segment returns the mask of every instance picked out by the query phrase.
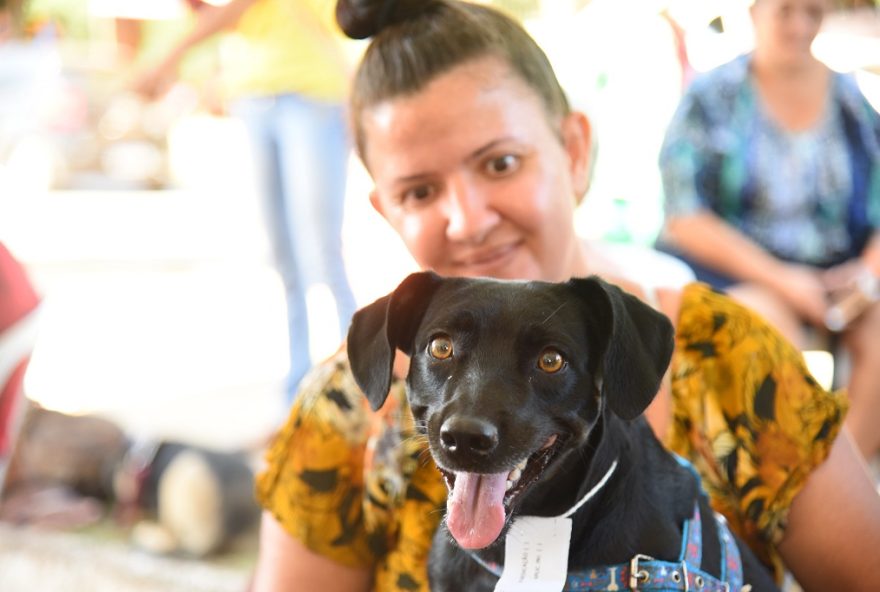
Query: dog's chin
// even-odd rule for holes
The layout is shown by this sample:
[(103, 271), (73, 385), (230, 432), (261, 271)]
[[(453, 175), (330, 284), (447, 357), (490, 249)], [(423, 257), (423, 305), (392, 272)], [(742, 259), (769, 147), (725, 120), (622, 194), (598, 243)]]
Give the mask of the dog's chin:
[[(444, 478), (450, 494), (449, 507), (456, 501), (455, 489), (457, 479), (478, 480), (478, 486), (489, 490), (500, 488), (502, 479), (506, 473), (503, 495), (500, 500), (503, 511), (503, 520), (500, 515), (501, 510), (496, 503), (489, 503), (497, 515), (489, 517), (479, 515), (480, 504), (487, 504), (484, 498), (492, 496), (481, 491), (470, 496), (472, 500), (479, 498), (484, 501), (473, 502), (477, 509), (464, 511), (469, 517), (462, 526), (450, 507), (447, 516), (447, 526), (451, 535), (462, 548), (479, 549), (489, 547), (497, 543), (508, 524), (520, 500), (528, 490), (550, 470), (565, 445), (566, 437), (556, 433), (549, 437), (538, 449), (517, 463), (506, 472), (489, 474), (458, 472), (438, 466)], [(485, 522), (491, 522), (493, 527), (486, 527)]]

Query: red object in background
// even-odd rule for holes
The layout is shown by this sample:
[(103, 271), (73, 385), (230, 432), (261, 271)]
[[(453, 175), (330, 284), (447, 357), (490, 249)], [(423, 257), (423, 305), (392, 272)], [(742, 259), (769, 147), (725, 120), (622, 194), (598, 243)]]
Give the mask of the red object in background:
[(21, 402), (22, 387), (25, 371), (27, 367), (28, 357), (19, 362), (0, 391), (0, 457), (10, 454), (12, 448), (14, 427), (18, 409)]
[[(0, 242), (0, 344), (2, 344), (4, 335), (36, 309), (40, 299), (21, 265)], [(13, 429), (19, 405), (23, 398), (22, 383), (30, 354), (22, 356), (21, 360), (10, 360), (10, 372), (0, 373), (0, 457), (9, 454), (13, 439)]]

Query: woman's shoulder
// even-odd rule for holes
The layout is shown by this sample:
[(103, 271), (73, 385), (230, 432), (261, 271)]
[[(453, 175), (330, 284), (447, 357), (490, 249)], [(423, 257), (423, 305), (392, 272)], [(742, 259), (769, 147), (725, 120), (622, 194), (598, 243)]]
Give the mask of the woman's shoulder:
[(359, 411), (365, 408), (365, 399), (352, 374), (346, 351), (344, 345), (334, 354), (312, 368), (302, 381), (296, 400), (302, 400), (302, 406), (309, 408), (319, 405), (329, 404), (347, 412)]
[(716, 329), (716, 325), (723, 320), (740, 329), (756, 325), (755, 314), (707, 284), (697, 282), (692, 269), (679, 259), (650, 247), (632, 244), (605, 243), (600, 241), (586, 241), (591, 263), (594, 272), (633, 294), (668, 316), (679, 330), (690, 333)]
[(688, 138), (695, 129), (703, 131), (737, 129), (739, 123), (752, 117), (753, 87), (749, 82), (749, 72), (750, 54), (744, 54), (700, 74), (692, 81), (684, 92), (675, 115), (667, 130), (667, 140)]
[(600, 241), (586, 241), (586, 247), (589, 254), (591, 266), (594, 272), (639, 298), (667, 316), (676, 324), (682, 290), (696, 280), (694, 273), (683, 261), (650, 247), (636, 244), (607, 243)]
[(696, 76), (685, 92), (689, 95), (704, 96), (708, 98), (717, 99), (731, 96), (732, 92), (746, 88), (749, 77), (751, 58), (751, 54), (745, 53), (718, 65)]
[(341, 348), (335, 354), (313, 367), (303, 380), (286, 420), (277, 434), (274, 449), (289, 452), (295, 442), (299, 446), (329, 439), (337, 440), (353, 447), (360, 446), (368, 437), (373, 419), (365, 398), (353, 377), (345, 350)]
[(720, 291), (705, 283), (694, 282), (684, 287), (679, 293), (678, 330), (678, 335), (681, 340), (691, 343), (707, 343), (717, 339), (719, 335), (725, 335), (724, 340), (761, 342), (766, 348), (790, 347), (784, 338), (760, 315), (724, 292)]

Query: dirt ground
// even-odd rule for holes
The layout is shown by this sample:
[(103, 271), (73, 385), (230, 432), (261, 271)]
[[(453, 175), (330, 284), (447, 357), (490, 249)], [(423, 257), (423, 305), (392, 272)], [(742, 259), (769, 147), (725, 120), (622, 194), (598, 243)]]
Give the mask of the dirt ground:
[(73, 533), (21, 528), (0, 522), (0, 588), (5, 592), (242, 592), (247, 588), (253, 562), (255, 545), (245, 544), (241, 550), (208, 561), (154, 556), (134, 549), (116, 533), (97, 530)]

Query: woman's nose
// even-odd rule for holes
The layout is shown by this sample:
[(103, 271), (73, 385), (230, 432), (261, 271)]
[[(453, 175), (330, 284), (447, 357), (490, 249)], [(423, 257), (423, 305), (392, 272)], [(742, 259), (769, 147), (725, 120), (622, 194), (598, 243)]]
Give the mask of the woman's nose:
[(481, 243), (500, 219), (498, 212), (491, 207), (490, 196), (477, 184), (466, 178), (456, 178), (449, 183), (446, 199), (447, 203), (447, 226), (446, 233), (449, 240), (458, 242)]

